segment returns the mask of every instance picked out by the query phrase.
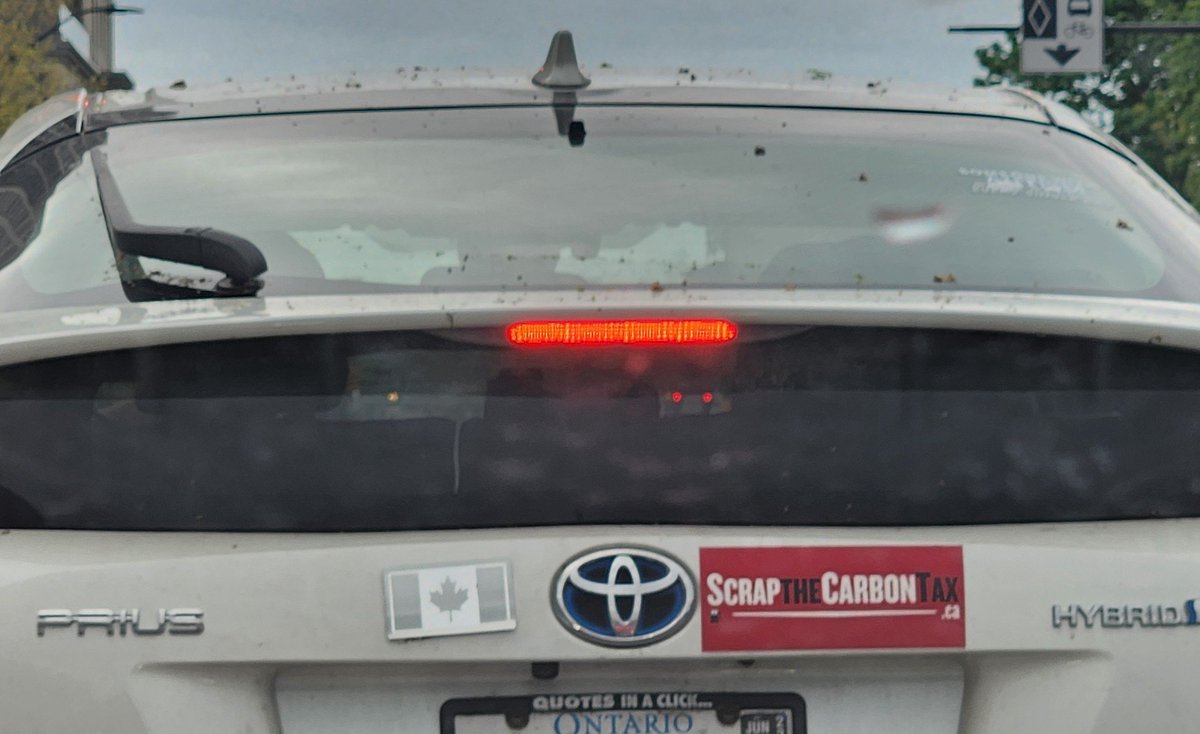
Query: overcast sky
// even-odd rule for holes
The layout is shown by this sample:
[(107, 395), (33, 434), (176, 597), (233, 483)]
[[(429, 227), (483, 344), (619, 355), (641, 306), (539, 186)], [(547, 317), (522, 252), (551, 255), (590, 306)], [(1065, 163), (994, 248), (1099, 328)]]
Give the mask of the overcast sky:
[(193, 85), (231, 77), (241, 80), (296, 73), (385, 71), (400, 66), (477, 66), (538, 68), (553, 31), (564, 27), (573, 30), (582, 62), (613, 64), (615, 68), (685, 66), (788, 72), (819, 68), (854, 79), (888, 78), (959, 85), (969, 84), (978, 71), (972, 49), (996, 39), (992, 36), (947, 34), (947, 26), (958, 23), (1016, 24), (1020, 11), (1020, 0), (609, 0), (591, 2), (559, 0), (221, 0), (129, 0), (147, 10), (143, 16), (116, 16), (116, 62), (143, 88), (184, 79)]

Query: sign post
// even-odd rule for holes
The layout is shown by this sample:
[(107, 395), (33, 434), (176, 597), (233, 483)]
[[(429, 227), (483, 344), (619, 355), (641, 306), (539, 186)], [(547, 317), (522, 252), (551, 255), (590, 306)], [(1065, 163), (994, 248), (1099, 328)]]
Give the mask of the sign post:
[(1067, 74), (1101, 72), (1103, 67), (1105, 26), (1103, 0), (1023, 0), (1020, 52), (1020, 64), (1022, 73)]

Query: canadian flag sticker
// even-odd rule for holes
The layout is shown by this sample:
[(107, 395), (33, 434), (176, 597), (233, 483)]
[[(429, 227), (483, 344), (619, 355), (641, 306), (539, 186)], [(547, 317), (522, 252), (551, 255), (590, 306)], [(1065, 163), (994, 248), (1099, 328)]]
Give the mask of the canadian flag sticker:
[(965, 646), (966, 595), (961, 546), (821, 546), (807, 547), (703, 548), (700, 553), (702, 646), (703, 651), (742, 651), (882, 648), (960, 648)]
[(507, 560), (463, 565), (448, 565), (389, 570), (384, 574), (386, 615), (388, 626), (388, 638), (394, 640), (515, 630), (516, 624), (512, 591), (511, 567)]

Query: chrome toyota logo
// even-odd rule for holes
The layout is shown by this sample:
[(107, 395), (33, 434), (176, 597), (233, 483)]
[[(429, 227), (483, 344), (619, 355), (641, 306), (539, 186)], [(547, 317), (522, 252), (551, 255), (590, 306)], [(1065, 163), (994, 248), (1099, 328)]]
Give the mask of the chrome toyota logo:
[(693, 612), (695, 596), (694, 585), (689, 572), (679, 561), (663, 553), (636, 547), (614, 547), (591, 551), (569, 561), (558, 573), (553, 590), (553, 604), (559, 620), (574, 634), (593, 643), (616, 647), (629, 647), (649, 644), (670, 636), (684, 626)]

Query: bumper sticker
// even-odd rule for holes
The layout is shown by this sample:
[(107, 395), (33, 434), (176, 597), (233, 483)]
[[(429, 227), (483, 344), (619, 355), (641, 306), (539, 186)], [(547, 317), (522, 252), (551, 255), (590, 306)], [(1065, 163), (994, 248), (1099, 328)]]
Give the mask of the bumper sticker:
[(801, 650), (879, 648), (957, 648), (965, 646), (965, 592), (961, 546), (858, 546), (838, 547), (706, 548), (700, 550), (702, 631), (703, 651)]
[(511, 567), (507, 560), (466, 565), (438, 566), (391, 570), (385, 573), (385, 601), (389, 640), (399, 640), (515, 630), (517, 624), (513, 605)]

